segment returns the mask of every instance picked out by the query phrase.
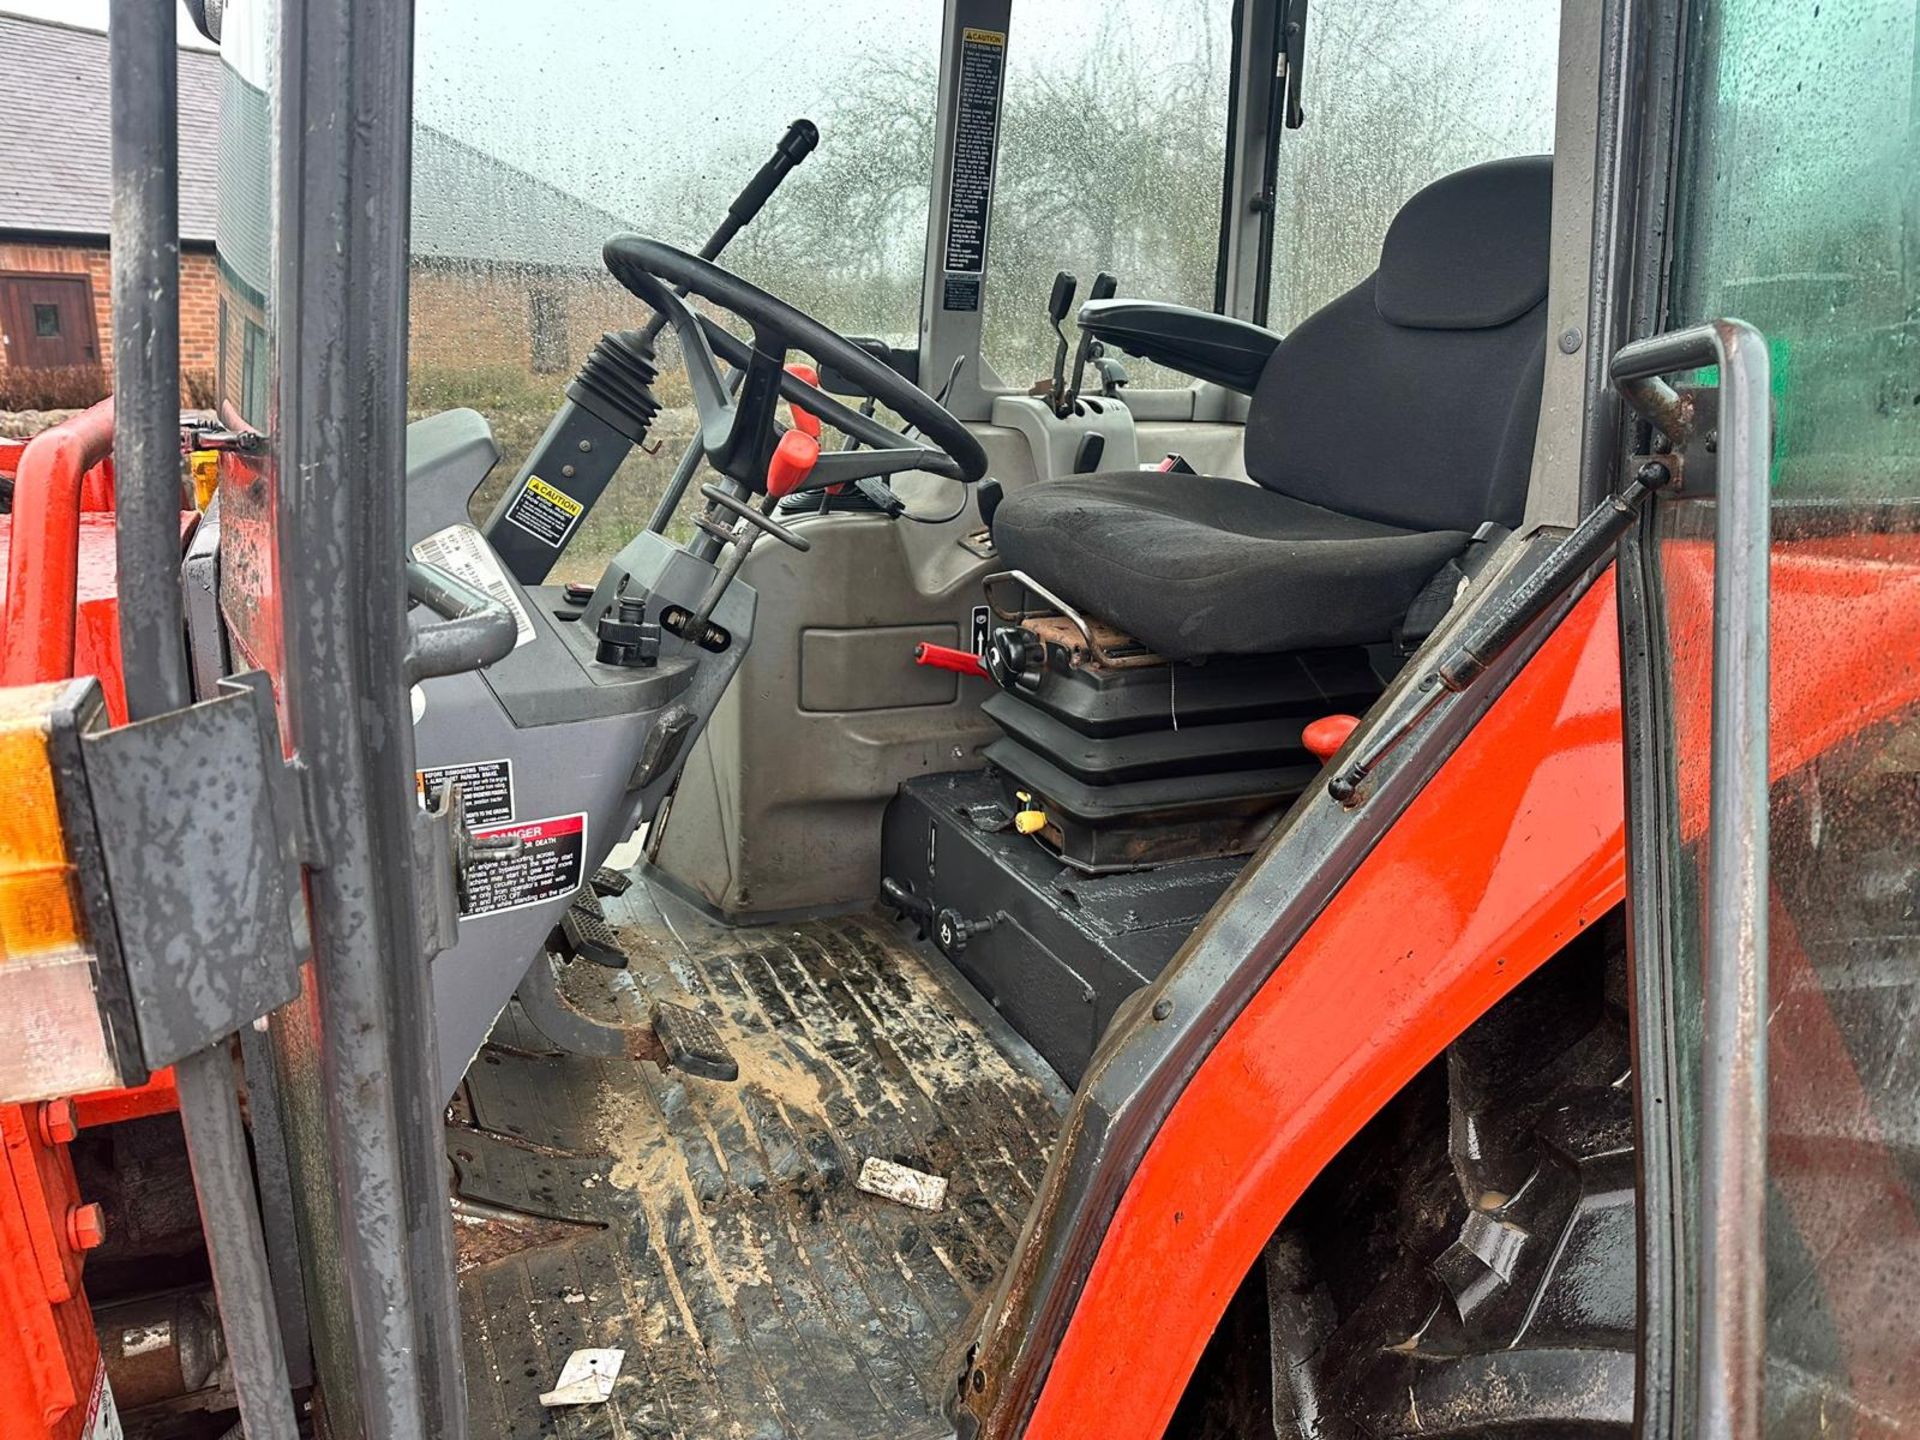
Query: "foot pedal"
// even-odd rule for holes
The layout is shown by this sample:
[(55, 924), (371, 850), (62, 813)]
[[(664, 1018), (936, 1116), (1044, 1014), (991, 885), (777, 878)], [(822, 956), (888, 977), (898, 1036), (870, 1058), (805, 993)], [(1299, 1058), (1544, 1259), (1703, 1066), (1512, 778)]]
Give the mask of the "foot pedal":
[(560, 928), (565, 946), (571, 955), (613, 969), (625, 969), (629, 961), (614, 932), (607, 922), (596, 898), (588, 894), (575, 900), (562, 917)]
[(590, 878), (589, 884), (593, 892), (602, 897), (615, 897), (623, 895), (631, 888), (632, 880), (623, 872), (604, 866), (596, 869)]
[(672, 1065), (692, 1075), (719, 1081), (735, 1081), (738, 1076), (738, 1065), (706, 1015), (692, 1008), (666, 1002), (656, 1002), (653, 1014), (653, 1028)]

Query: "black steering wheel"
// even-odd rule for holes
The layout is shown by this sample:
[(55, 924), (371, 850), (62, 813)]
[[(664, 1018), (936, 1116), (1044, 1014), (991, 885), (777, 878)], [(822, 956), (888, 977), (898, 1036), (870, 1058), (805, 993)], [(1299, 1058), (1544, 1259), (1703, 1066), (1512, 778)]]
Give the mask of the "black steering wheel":
[[(602, 253), (609, 272), (628, 290), (666, 317), (678, 335), (699, 421), (702, 448), (712, 467), (756, 493), (766, 493), (768, 468), (782, 431), (775, 414), (778, 399), (784, 398), (870, 448), (824, 451), (795, 491), (814, 491), (853, 481), (918, 469), (967, 483), (978, 481), (987, 470), (986, 452), (970, 432), (938, 402), (886, 364), (798, 309), (706, 260), (656, 240), (626, 233), (607, 240)], [(847, 406), (784, 368), (794, 350), (846, 375), (905, 420), (918, 436), (904, 434)], [(740, 317), (753, 331), (750, 347), (708, 318), (695, 314), (677, 291), (702, 298)], [(731, 394), (715, 354), (743, 373), (737, 396)]]

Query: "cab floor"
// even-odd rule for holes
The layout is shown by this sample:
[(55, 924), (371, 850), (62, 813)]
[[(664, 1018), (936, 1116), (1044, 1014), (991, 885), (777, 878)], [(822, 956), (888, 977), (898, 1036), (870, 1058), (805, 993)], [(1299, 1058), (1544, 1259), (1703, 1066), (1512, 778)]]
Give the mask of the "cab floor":
[[(731, 931), (641, 884), (604, 906), (632, 962), (625, 973), (574, 961), (561, 976), (562, 993), (585, 1014), (641, 1029), (654, 998), (700, 1006), (740, 1063), (737, 1083), (704, 1081), (646, 1059), (603, 1059), (558, 1052), (511, 1006), (468, 1074), (451, 1111), (461, 1298), (473, 1433), (501, 1437), (917, 1437), (947, 1434), (941, 1407), (957, 1377), (969, 1319), (1000, 1276), (1039, 1184), (1067, 1095), (1049, 1069), (932, 953), (877, 914)], [(621, 1375), (606, 1405), (549, 1410), (538, 1402), (574, 1349), (624, 1349)], [(856, 1190), (854, 1180), (869, 1155), (948, 1178), (945, 1208), (931, 1214)]]

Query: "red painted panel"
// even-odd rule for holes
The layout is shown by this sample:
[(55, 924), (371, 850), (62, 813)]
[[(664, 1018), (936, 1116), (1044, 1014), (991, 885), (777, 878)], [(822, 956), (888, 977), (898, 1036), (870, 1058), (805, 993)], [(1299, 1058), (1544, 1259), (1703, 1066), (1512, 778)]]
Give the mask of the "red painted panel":
[(1624, 896), (1623, 768), (1614, 591), (1610, 572), (1578, 605), (1320, 916), (1202, 1065), (1152, 1144), (1117, 1211), (1026, 1433), (1053, 1440), (1160, 1436), (1227, 1301), (1289, 1206), (1370, 1117), (1469, 1024)]

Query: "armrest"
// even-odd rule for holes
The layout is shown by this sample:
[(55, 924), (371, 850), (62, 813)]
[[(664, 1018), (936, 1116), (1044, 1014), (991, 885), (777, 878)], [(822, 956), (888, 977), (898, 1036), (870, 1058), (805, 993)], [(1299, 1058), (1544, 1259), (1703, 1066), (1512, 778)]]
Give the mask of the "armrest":
[(1278, 334), (1245, 321), (1181, 305), (1147, 301), (1114, 299), (1088, 302), (1079, 311), (1078, 322), (1083, 331), (1120, 350), (1244, 394), (1251, 394), (1267, 361), (1282, 338)]

